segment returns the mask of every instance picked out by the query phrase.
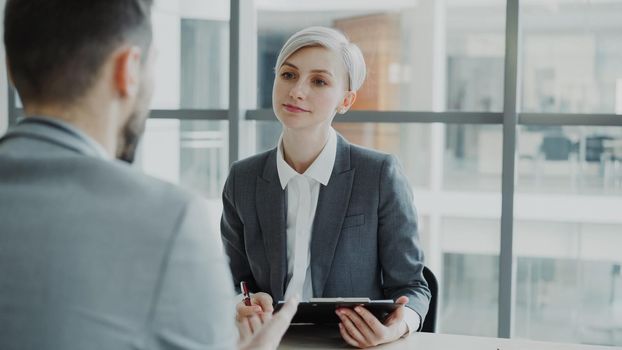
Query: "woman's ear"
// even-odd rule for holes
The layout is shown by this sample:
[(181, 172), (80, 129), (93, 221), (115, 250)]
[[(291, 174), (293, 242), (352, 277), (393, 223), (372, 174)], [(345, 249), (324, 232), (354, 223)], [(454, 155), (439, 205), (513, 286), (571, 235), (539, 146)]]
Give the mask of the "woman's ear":
[(337, 109), (337, 113), (343, 114), (347, 112), (355, 102), (357, 94), (353, 91), (346, 91), (346, 92), (343, 99)]

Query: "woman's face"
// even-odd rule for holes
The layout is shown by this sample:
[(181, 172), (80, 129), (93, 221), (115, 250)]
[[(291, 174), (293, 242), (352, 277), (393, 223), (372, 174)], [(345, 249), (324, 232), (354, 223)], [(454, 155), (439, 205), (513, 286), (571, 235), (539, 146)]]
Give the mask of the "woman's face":
[(323, 47), (306, 47), (297, 51), (288, 57), (276, 73), (273, 90), (273, 108), (278, 119), (288, 129), (307, 129), (330, 125), (336, 112), (347, 110), (354, 101), (356, 93), (348, 91), (348, 81), (346, 72), (340, 57), (335, 53)]

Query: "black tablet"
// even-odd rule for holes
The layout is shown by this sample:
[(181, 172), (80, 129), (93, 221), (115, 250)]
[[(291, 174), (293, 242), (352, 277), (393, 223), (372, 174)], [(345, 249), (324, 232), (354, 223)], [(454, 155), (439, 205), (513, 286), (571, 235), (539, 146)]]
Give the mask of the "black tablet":
[[(402, 305), (397, 304), (392, 300), (371, 300), (368, 298), (312, 298), (306, 302), (300, 302), (296, 313), (291, 323), (328, 324), (336, 324), (341, 321), (335, 313), (336, 309), (342, 307), (353, 308), (360, 305), (364, 307), (372, 313), (381, 321), (389, 314)], [(275, 306), (275, 313), (281, 308), (285, 302), (280, 300)]]

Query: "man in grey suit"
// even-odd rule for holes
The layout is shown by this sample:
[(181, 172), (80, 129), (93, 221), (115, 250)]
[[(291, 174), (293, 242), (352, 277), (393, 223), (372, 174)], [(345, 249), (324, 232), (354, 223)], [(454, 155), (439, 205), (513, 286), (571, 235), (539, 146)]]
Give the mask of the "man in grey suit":
[(151, 0), (8, 0), (5, 11), (5, 41), (9, 73), (21, 97), (27, 117), (0, 139), (0, 349), (220, 349), (247, 348), (272, 349), (276, 347), (295, 311), (295, 301), (274, 317), (247, 319), (240, 326), (241, 341), (234, 320), (234, 296), (229, 269), (217, 233), (207, 231), (206, 210), (201, 199), (165, 183), (141, 174), (126, 163), (133, 160), (136, 143), (143, 131), (151, 92), (154, 54), (151, 45)]

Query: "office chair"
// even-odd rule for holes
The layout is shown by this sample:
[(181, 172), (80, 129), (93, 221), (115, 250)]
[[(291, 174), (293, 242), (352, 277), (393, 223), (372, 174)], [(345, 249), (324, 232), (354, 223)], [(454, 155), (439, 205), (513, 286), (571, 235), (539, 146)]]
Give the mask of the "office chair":
[(436, 316), (437, 312), (438, 290), (438, 283), (436, 278), (432, 272), (428, 267), (424, 266), (423, 272), (423, 276), (427, 282), (429, 289), (431, 293), (431, 297), (428, 312), (423, 322), (423, 325), (421, 330), (422, 332), (435, 333), (436, 329)]
[(556, 134), (554, 135), (545, 135), (541, 144), (540, 149), (544, 155), (544, 159), (550, 161), (561, 161), (569, 159), (570, 155), (573, 151), (573, 144), (571, 140), (566, 136), (562, 134)]

